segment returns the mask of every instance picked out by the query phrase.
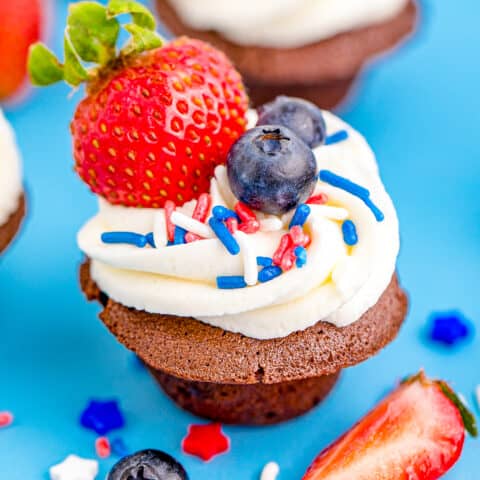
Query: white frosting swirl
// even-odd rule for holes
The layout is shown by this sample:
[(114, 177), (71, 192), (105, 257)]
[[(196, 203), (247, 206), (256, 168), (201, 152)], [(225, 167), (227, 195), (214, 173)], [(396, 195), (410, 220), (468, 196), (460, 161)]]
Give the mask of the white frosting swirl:
[[(216, 237), (187, 244), (156, 248), (139, 248), (128, 245), (109, 245), (102, 243), (100, 236), (105, 231), (126, 230), (145, 234), (159, 228), (157, 219), (163, 217), (162, 210), (140, 209), (111, 206), (101, 199), (99, 214), (87, 223), (79, 233), (78, 240), (80, 248), (91, 260), (91, 275), (101, 289), (113, 299), (127, 306), (154, 313), (194, 317), (208, 324), (259, 339), (282, 337), (313, 325), (321, 319), (339, 326), (345, 326), (357, 320), (369, 308), (375, 304), (388, 285), (394, 272), (399, 246), (398, 222), (394, 207), (380, 180), (374, 155), (362, 136), (332, 114), (324, 112), (329, 135), (345, 128), (350, 136), (341, 143), (314, 149), (319, 169), (328, 169), (369, 189), (372, 201), (384, 212), (385, 220), (379, 223), (367, 206), (358, 198), (340, 189), (319, 181), (315, 192), (328, 194), (330, 208), (313, 205), (305, 227), (313, 240), (308, 248), (308, 261), (302, 269), (294, 268), (269, 282), (234, 290), (219, 290), (215, 284), (216, 276), (245, 274), (242, 254), (231, 256)], [(291, 216), (265, 218), (259, 213), (266, 230), (248, 236), (257, 256), (272, 256), (282, 235), (287, 231)], [(211, 190), (214, 205), (233, 207), (235, 200), (225, 180), (225, 167), (217, 167)], [(340, 226), (346, 213), (356, 226), (359, 242), (353, 247), (346, 247)], [(178, 210), (191, 215), (195, 202), (190, 202)], [(252, 123), (256, 117), (250, 114)]]
[(283, 48), (293, 48), (302, 46), (335, 36), (340, 33), (380, 23), (394, 17), (403, 9), (409, 0), (236, 0), (169, 0), (185, 23), (199, 30), (215, 30), (236, 44)]
[(22, 178), (19, 152), (17, 147), (13, 130), (5, 118), (0, 108), (0, 226), (6, 223), (11, 214), (18, 208), (20, 198), (22, 191)]

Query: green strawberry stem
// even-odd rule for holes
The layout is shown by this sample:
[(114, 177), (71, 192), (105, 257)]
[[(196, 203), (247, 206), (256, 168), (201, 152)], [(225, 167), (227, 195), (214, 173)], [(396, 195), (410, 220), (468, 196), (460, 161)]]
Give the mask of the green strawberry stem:
[[(70, 5), (64, 37), (64, 60), (62, 64), (49, 49), (41, 43), (36, 43), (30, 47), (28, 62), (28, 71), (33, 84), (39, 86), (46, 86), (63, 80), (72, 87), (76, 87), (82, 83), (94, 80), (105, 70), (131, 56), (160, 47), (163, 43), (162, 39), (155, 30), (156, 25), (154, 16), (146, 7), (133, 0), (110, 0), (106, 6), (90, 1), (84, 1)], [(118, 50), (117, 45), (120, 32), (122, 27), (130, 34), (130, 38), (124, 46)], [(117, 17), (126, 14), (131, 16), (131, 23), (121, 25)]]

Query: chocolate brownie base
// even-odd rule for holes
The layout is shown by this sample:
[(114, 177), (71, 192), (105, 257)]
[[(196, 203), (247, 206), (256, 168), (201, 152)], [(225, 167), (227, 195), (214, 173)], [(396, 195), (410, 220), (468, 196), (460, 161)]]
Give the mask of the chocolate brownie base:
[(307, 412), (323, 400), (331, 390), (339, 377), (339, 373), (331, 375), (273, 384), (265, 384), (261, 383), (245, 385), (239, 385), (199, 382), (184, 380), (150, 368), (151, 373), (165, 392), (180, 407), (196, 415), (226, 424), (260, 425), (273, 424), (294, 418)]
[(134, 352), (151, 368), (179, 378), (192, 381), (234, 384), (277, 383), (334, 374), (341, 369), (358, 363), (370, 357), (395, 338), (405, 317), (407, 309), (407, 299), (395, 276), (376, 304), (366, 312), (355, 322), (343, 328), (321, 321), (305, 330), (293, 333), (286, 337), (267, 340), (259, 340), (223, 330), (191, 318), (154, 314), (129, 308), (111, 299), (100, 290), (90, 276), (89, 261), (81, 266), (81, 287), (90, 300), (98, 300), (105, 306), (99, 317), (121, 343)]
[(371, 58), (396, 46), (414, 30), (417, 17), (417, 9), (415, 1), (411, 0), (402, 12), (390, 20), (364, 28), (352, 30), (318, 42), (296, 48), (280, 48), (238, 45), (228, 40), (217, 32), (194, 29), (185, 24), (167, 0), (157, 0), (158, 14), (166, 26), (176, 35), (187, 35), (204, 40), (223, 50), (234, 63), (242, 74), (250, 92), (250, 96), (254, 104), (259, 104), (271, 99), (280, 93), (305, 97), (315, 101), (323, 108), (331, 108), (345, 96), (358, 73)]
[(14, 238), (20, 227), (22, 221), (25, 215), (25, 198), (23, 194), (20, 199), (19, 204), (16, 211), (10, 216), (6, 223), (0, 226), (0, 253), (2, 253)]

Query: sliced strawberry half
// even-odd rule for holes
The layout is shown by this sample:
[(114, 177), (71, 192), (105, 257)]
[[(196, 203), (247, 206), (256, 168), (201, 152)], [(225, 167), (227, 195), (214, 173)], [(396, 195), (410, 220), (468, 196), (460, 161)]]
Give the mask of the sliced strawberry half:
[(317, 457), (304, 476), (303, 480), (436, 480), (452, 467), (461, 454), (466, 429), (475, 437), (477, 433), (475, 419), (445, 382), (428, 380), (422, 371), (419, 374), (406, 380), (350, 430)]

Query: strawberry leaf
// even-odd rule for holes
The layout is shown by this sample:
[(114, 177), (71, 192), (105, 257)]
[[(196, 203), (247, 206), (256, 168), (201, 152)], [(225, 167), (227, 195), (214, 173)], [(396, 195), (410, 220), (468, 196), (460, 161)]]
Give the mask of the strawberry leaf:
[(93, 62), (102, 65), (107, 64), (116, 54), (115, 46), (119, 35), (120, 27), (118, 21), (114, 18), (107, 18), (107, 12), (105, 7), (98, 3), (94, 2), (85, 1), (70, 5), (67, 23), (67, 28), (72, 47), (76, 52), (78, 57), (87, 62)]
[(88, 79), (88, 73), (81, 63), (74, 48), (73, 47), (70, 39), (66, 31), (64, 38), (64, 52), (65, 56), (64, 73), (64, 78), (66, 82), (70, 85), (74, 87), (80, 85), (84, 81)]
[(446, 382), (442, 381), (436, 381), (437, 385), (439, 386), (443, 393), (458, 409), (463, 421), (466, 430), (472, 437), (476, 437), (478, 435), (478, 431), (475, 417), (465, 405), (459, 397), (450, 387)]
[(131, 14), (134, 24), (145, 29), (153, 31), (155, 30), (156, 24), (155, 19), (151, 12), (143, 5), (133, 0), (110, 0), (107, 6), (107, 18), (113, 18), (122, 14)]
[(64, 70), (62, 65), (53, 53), (42, 43), (36, 43), (30, 46), (27, 67), (32, 84), (38, 86), (48, 86), (64, 79)]
[(139, 53), (159, 47), (162, 45), (162, 39), (156, 32), (146, 29), (132, 23), (124, 26), (124, 27), (131, 35), (131, 39), (122, 50), (123, 55), (128, 55), (132, 53)]

